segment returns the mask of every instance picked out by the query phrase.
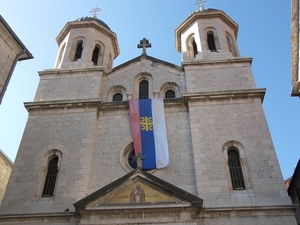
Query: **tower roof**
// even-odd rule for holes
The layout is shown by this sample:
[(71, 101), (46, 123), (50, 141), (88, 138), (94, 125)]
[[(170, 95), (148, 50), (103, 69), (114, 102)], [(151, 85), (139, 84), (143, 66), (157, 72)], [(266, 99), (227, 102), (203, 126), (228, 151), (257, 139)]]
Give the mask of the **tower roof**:
[(185, 30), (192, 24), (196, 21), (200, 19), (202, 20), (207, 19), (219, 18), (220, 19), (226, 24), (233, 29), (236, 38), (237, 38), (238, 28), (238, 24), (233, 20), (225, 13), (221, 10), (216, 9), (212, 8), (200, 8), (189, 15), (187, 19), (180, 25), (175, 29), (176, 43), (176, 47), (177, 51), (181, 52), (181, 33)]
[(105, 27), (110, 30), (111, 30), (109, 26), (104, 22), (96, 17), (82, 17), (80, 18), (79, 18), (75, 20), (74, 21), (74, 22), (83, 21), (95, 21), (99, 23), (101, 25)]

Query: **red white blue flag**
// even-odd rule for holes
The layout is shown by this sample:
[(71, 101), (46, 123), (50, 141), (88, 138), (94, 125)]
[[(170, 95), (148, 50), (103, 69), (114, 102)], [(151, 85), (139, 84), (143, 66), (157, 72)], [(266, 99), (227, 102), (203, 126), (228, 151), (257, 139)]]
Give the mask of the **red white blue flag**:
[(169, 156), (167, 139), (165, 122), (164, 113), (164, 106), (163, 99), (155, 98), (156, 99), (151, 99), (129, 100), (129, 106), (131, 129), (132, 136), (135, 153), (136, 156), (140, 154), (146, 158), (142, 163), (142, 169), (147, 170), (153, 169), (157, 168), (158, 169), (166, 167), (169, 163)]

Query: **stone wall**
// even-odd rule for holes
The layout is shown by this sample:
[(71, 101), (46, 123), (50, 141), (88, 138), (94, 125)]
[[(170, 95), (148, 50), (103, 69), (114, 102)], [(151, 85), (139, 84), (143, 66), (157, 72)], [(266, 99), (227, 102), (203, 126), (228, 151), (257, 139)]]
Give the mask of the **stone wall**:
[(16, 52), (13, 50), (11, 46), (9, 46), (6, 40), (9, 36), (9, 34), (2, 24), (0, 22), (0, 94), (2, 93), (4, 86), (7, 80), (12, 67), (13, 67), (14, 61), (16, 56)]
[(1, 204), (6, 188), (8, 182), (12, 169), (13, 165), (10, 159), (5, 155), (3, 151), (0, 150), (0, 204)]

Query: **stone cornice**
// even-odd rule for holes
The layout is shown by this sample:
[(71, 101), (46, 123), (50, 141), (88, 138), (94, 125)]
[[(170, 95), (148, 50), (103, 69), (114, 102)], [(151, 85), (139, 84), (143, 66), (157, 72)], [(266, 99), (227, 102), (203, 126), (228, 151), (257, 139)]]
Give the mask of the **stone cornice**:
[(261, 99), (261, 102), (263, 102), (264, 97), (266, 90), (267, 89), (249, 89), (247, 90), (236, 90), (228, 91), (208, 92), (188, 93), (184, 93), (183, 95), (183, 99), (185, 103), (195, 101), (202, 101), (221, 100), (227, 99), (248, 98), (257, 98)]
[(202, 211), (205, 213), (206, 212), (217, 212), (234, 211), (260, 211), (279, 210), (291, 210), (292, 213), (296, 208), (298, 206), (294, 205), (267, 205), (265, 206), (241, 206), (223, 207), (204, 207)]
[(223, 64), (240, 63), (250, 63), (251, 66), (253, 58), (245, 57), (237, 57), (235, 58), (231, 58), (220, 60), (200, 60), (188, 61), (182, 62), (182, 66), (195, 65), (199, 66), (204, 65), (210, 65)]
[[(51, 109), (78, 108), (95, 107), (99, 110), (104, 111), (110, 110), (127, 109), (129, 108), (128, 103), (128, 101), (116, 102), (103, 102), (101, 98), (97, 99), (86, 99), (64, 100), (45, 101), (35, 102), (24, 102), (24, 106), (27, 110), (28, 112), (32, 110)], [(183, 106), (184, 104), (182, 100), (182, 98), (178, 98), (174, 99), (164, 99), (164, 103), (165, 107)]]
[(38, 71), (39, 76), (54, 74), (63, 74), (80, 73), (88, 73), (98, 71), (105, 71), (103, 67), (101, 66), (96, 66), (94, 67), (90, 67), (82, 69), (49, 69), (41, 71)]
[(62, 220), (69, 220), (67, 221), (73, 220), (77, 221), (79, 217), (77, 213), (75, 212), (66, 212), (58, 213), (60, 212), (54, 213), (38, 213), (18, 214), (6, 214), (0, 215), (0, 222), (8, 221), (6, 222), (13, 221), (18, 221), (22, 220), (23, 222), (28, 221), (32, 221), (30, 222), (37, 220), (41, 220), (42, 218), (46, 218), (51, 221), (53, 220), (57, 221), (57, 219)]
[(30, 102), (25, 102), (24, 105), (28, 112), (31, 110), (42, 109), (52, 109), (71, 108), (85, 108), (88, 106), (96, 107), (98, 108), (103, 104), (102, 99), (98, 98), (100, 99), (90, 99), (70, 100), (60, 100), (50, 101)]

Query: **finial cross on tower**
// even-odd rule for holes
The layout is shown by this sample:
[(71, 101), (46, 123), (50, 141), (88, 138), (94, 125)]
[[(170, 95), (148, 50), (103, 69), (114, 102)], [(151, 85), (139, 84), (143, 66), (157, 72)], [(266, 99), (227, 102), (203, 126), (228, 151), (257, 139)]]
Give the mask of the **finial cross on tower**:
[(199, 4), (200, 8), (199, 7), (200, 11), (202, 11), (204, 10), (204, 5), (202, 4), (208, 1), (206, 0), (197, 0), (195, 4)]
[(146, 54), (146, 48), (147, 48), (151, 47), (151, 43), (149, 43), (149, 40), (145, 38), (144, 37), (141, 41), (140, 39), (140, 44), (137, 45), (138, 48), (143, 48), (143, 53), (141, 54)]
[(93, 13), (93, 17), (92, 15), (93, 18), (97, 18), (97, 12), (102, 11), (101, 9), (96, 6), (95, 8), (90, 11), (90, 13)]
[(137, 163), (137, 168), (142, 169), (142, 160), (145, 160), (146, 159), (145, 156), (142, 156), (141, 153), (137, 153), (139, 154), (137, 156), (133, 156), (133, 158)]

